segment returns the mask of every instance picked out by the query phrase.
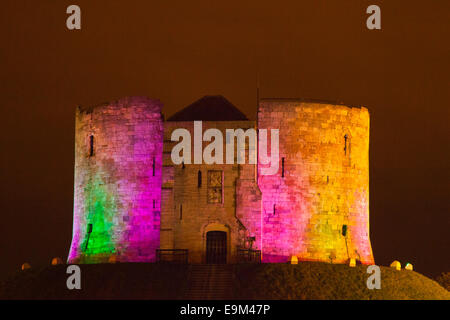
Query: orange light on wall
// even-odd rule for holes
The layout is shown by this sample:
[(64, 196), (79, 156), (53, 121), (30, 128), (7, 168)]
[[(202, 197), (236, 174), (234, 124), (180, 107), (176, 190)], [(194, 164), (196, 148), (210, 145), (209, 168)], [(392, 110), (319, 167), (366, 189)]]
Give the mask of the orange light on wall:
[(258, 161), (258, 185), (262, 194), (262, 219), (264, 262), (288, 262), (293, 254), (301, 260), (347, 264), (352, 256), (363, 264), (369, 265), (374, 264), (374, 260), (370, 241), (369, 222), (369, 154), (370, 116), (367, 108), (300, 100), (264, 99), (259, 102), (257, 126), (259, 130), (279, 128), (279, 136), (284, 138), (279, 140), (279, 171), (274, 175), (265, 175), (261, 172), (269, 166)]
[(118, 262), (117, 256), (115, 255), (111, 255), (108, 260), (108, 263), (113, 263), (113, 264)]
[(56, 257), (52, 259), (51, 264), (51, 265), (56, 266), (54, 265), (59, 265), (63, 264), (63, 260), (61, 258), (57, 257)]
[(24, 263), (23, 265), (22, 263), (21, 269), (22, 271), (26, 270), (31, 269), (31, 265), (28, 263)]

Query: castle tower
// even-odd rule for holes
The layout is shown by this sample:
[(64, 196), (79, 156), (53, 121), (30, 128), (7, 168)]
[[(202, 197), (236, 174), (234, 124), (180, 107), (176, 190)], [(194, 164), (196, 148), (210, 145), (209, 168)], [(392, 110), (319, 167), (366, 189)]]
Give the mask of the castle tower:
[[(263, 261), (268, 262), (286, 262), (290, 256), (296, 255), (300, 260), (307, 260), (337, 263), (344, 263), (350, 258), (354, 258), (365, 264), (374, 263), (369, 234), (369, 113), (367, 109), (319, 102), (307, 102), (300, 100), (272, 99), (263, 99), (260, 103), (258, 111), (258, 129), (279, 129), (279, 174), (263, 176), (259, 173), (258, 184), (262, 192), (263, 222)], [(270, 150), (270, 138), (268, 138), (268, 150)], [(263, 167), (259, 163), (258, 172)]]
[(155, 251), (159, 246), (161, 194), (163, 127), (161, 115), (161, 105), (160, 101), (139, 97), (133, 97), (90, 108), (78, 108), (76, 112), (74, 206), (73, 238), (68, 259), (70, 263), (90, 263), (107, 262), (112, 255), (119, 261), (136, 262), (154, 260)]

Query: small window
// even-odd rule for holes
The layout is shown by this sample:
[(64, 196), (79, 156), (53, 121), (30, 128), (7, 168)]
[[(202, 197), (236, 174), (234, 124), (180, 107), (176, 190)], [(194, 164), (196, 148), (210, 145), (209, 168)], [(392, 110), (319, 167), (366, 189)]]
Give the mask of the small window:
[(199, 169), (198, 174), (198, 188), (201, 188), (202, 184), (202, 173)]
[(152, 172), (153, 176), (155, 176), (155, 165), (156, 167), (155, 161), (155, 157), (153, 157), (152, 170), (153, 174)]
[(92, 135), (90, 135), (89, 140), (89, 157), (92, 157), (94, 154), (94, 136)]
[(344, 136), (344, 153), (347, 154), (347, 142), (348, 136), (346, 133)]
[(344, 224), (342, 227), (342, 234), (345, 238), (347, 235), (347, 225)]
[(85, 245), (85, 252), (88, 248), (88, 247), (90, 236), (92, 232), (93, 228), (93, 226), (90, 222), (87, 226), (87, 235)]
[(223, 173), (222, 171), (211, 170), (209, 171), (208, 172), (208, 177), (207, 184), (208, 182), (207, 198), (207, 202), (210, 203), (222, 203), (223, 199), (222, 200), (223, 183), (222, 179)]
[(345, 134), (344, 137), (345, 144), (344, 145), (344, 151), (345, 155), (348, 160), (348, 164), (350, 167), (351, 163), (351, 137), (347, 134)]
[(182, 215), (183, 211), (182, 208), (182, 204), (180, 204), (179, 217), (180, 220), (182, 220)]
[(283, 156), (282, 161), (282, 173), (281, 175), (284, 179), (285, 174), (284, 173), (285, 163), (285, 159)]

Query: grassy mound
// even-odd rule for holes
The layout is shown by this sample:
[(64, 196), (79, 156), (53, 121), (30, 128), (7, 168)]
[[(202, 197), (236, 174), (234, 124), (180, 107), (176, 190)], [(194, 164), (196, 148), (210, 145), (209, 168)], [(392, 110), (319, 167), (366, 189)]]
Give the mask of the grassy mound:
[(366, 283), (369, 276), (366, 272), (367, 266), (360, 265), (353, 268), (343, 265), (312, 262), (303, 262), (297, 265), (278, 264), (242, 265), (236, 266), (236, 281), (238, 298), (249, 299), (323, 299), (331, 300), (338, 299), (366, 300), (379, 299), (387, 300), (408, 299), (422, 300), (429, 299), (450, 299), (450, 293), (434, 281), (416, 272), (404, 270), (399, 271), (388, 267), (381, 267), (381, 289), (368, 290)]
[(436, 278), (436, 281), (443, 287), (449, 291), (450, 291), (450, 272), (445, 272)]
[(0, 299), (177, 299), (182, 297), (187, 276), (187, 265), (164, 265), (140, 263), (125, 263), (123, 264), (89, 264), (81, 265), (81, 290), (68, 290), (66, 284), (67, 278), (71, 275), (66, 273), (67, 265), (49, 266), (44, 268), (34, 269), (19, 272), (14, 276), (0, 284)]
[[(399, 271), (386, 267), (381, 267), (381, 290), (369, 290), (366, 286), (367, 277), (366, 266), (351, 268), (347, 266), (313, 262), (303, 262), (297, 265), (281, 264), (239, 264), (232, 266), (234, 274), (233, 279), (234, 298), (239, 299), (446, 299), (450, 300), (450, 293), (434, 281), (416, 272), (403, 270)], [(123, 263), (119, 264), (81, 265), (81, 290), (67, 290), (66, 281), (69, 276), (66, 272), (67, 265), (45, 267), (20, 272), (0, 284), (0, 299), (182, 299), (188, 282), (189, 265), (143, 264)]]

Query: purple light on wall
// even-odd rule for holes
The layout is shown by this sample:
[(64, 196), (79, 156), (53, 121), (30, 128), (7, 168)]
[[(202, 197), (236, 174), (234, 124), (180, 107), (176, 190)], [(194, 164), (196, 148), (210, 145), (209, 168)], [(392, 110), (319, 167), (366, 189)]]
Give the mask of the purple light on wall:
[[(119, 261), (134, 262), (146, 262), (154, 260), (155, 252), (159, 245), (160, 210), (162, 171), (162, 152), (163, 126), (161, 116), (161, 102), (146, 98), (132, 97), (91, 108), (78, 108), (76, 116), (75, 187), (74, 206), (74, 221), (72, 245), (69, 255), (69, 262), (106, 262), (113, 254)], [(89, 143), (89, 136), (94, 136), (95, 145), (93, 155)], [(87, 233), (89, 223), (92, 225), (92, 234)], [(154, 200), (158, 205), (153, 209)]]

